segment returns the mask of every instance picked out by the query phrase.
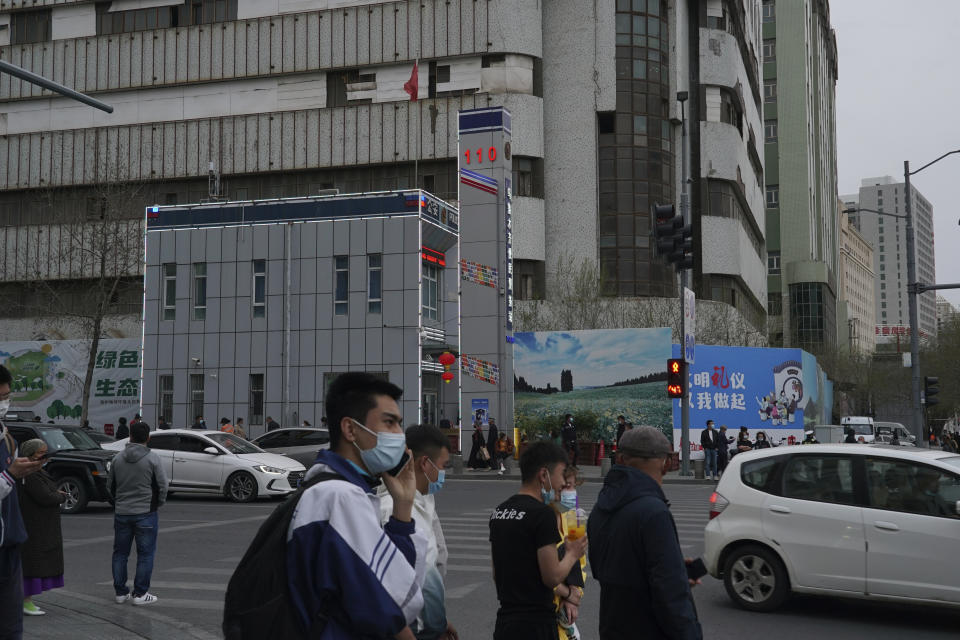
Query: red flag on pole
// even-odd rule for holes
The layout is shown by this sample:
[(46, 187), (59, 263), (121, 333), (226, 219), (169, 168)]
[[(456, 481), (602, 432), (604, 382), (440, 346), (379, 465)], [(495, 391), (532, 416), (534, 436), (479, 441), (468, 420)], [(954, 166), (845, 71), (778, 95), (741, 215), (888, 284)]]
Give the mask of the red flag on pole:
[(419, 84), (418, 79), (418, 62), (415, 62), (410, 78), (404, 85), (404, 89), (410, 96), (411, 101), (418, 101), (418, 95)]

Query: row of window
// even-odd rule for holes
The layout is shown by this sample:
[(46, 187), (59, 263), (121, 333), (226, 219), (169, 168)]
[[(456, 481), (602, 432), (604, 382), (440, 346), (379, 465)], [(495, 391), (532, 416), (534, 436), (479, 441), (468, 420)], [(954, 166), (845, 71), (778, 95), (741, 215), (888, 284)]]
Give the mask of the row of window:
[[(264, 421), (264, 373), (249, 374), (248, 389), (248, 425), (262, 425)], [(204, 415), (205, 389), (205, 374), (199, 373), (189, 375), (189, 394), (188, 401), (190, 405), (189, 417), (193, 418)], [(169, 420), (173, 418), (174, 395), (174, 376), (169, 374), (158, 376), (158, 399), (159, 415)]]
[[(422, 267), (422, 312), (426, 319), (440, 321), (440, 313), (441, 269), (435, 265), (424, 263)], [(367, 254), (367, 312), (371, 314), (382, 314), (382, 254)], [(347, 315), (349, 311), (349, 255), (334, 256), (334, 315)], [(207, 262), (192, 263), (191, 320), (205, 320), (207, 307)], [(162, 320), (176, 320), (177, 278), (177, 264), (165, 262), (162, 266)], [(252, 260), (252, 317), (264, 318), (266, 314), (266, 260)]]

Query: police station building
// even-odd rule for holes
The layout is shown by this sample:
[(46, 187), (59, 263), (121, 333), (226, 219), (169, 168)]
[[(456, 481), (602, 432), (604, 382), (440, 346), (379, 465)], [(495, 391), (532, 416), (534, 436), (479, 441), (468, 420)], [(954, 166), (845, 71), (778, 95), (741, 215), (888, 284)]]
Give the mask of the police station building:
[[(144, 418), (153, 425), (162, 414), (173, 427), (189, 426), (201, 414), (212, 428), (221, 417), (243, 417), (251, 435), (262, 434), (266, 415), (285, 426), (295, 426), (306, 420), (319, 426), (325, 389), (339, 372), (361, 370), (384, 376), (405, 390), (401, 403), (405, 423), (457, 421), (460, 384), (458, 366), (440, 365), (442, 353), (459, 354), (460, 306), (458, 292), (459, 230), (457, 210), (423, 190), (154, 207), (147, 210), (142, 402)], [(450, 383), (441, 381), (446, 371), (456, 374)]]

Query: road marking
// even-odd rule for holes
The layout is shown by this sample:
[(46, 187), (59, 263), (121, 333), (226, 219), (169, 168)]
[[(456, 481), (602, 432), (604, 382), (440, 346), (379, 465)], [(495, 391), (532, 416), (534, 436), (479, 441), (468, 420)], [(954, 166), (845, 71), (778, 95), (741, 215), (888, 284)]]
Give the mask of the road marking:
[(451, 558), (455, 558), (458, 560), (490, 560), (491, 557), (489, 552), (485, 554), (456, 553), (450, 555)]
[[(221, 592), (225, 592), (226, 588), (225, 584), (200, 583), (196, 582), (161, 581), (151, 580), (150, 584), (151, 588), (163, 588), (185, 590), (214, 591)], [(97, 582), (98, 585), (113, 585), (113, 581)]]
[(178, 573), (196, 574), (216, 576), (233, 576), (234, 570), (230, 569), (210, 568), (200, 567), (181, 567), (177, 568), (161, 569), (161, 572)]
[[(447, 565), (446, 570), (449, 572), (478, 572), (492, 574), (492, 566), (483, 566), (461, 565)], [(107, 584), (113, 584), (111, 582)]]
[(446, 544), (448, 549), (453, 549), (478, 550), (490, 550), (490, 544), (473, 544), (455, 543)]
[(455, 540), (478, 541), (485, 541), (489, 542), (488, 538), (483, 535), (446, 535), (445, 533), (444, 538), (447, 540)]
[[(162, 528), (160, 530), (160, 534), (214, 527), (225, 525), (265, 520), (270, 514), (264, 513), (263, 515), (237, 519), (193, 524)], [(69, 548), (114, 541), (114, 536), (112, 535), (76, 540), (64, 541), (63, 548)]]
[(482, 582), (478, 582), (446, 590), (445, 597), (447, 600), (460, 599), (467, 596), (479, 587), (480, 587), (487, 583)]

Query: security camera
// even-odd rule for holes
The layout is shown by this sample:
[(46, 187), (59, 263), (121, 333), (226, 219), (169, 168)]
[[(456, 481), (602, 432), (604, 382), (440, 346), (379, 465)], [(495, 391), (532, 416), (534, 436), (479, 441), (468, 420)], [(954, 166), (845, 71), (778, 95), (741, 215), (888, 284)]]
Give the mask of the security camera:
[(195, 366), (199, 367), (201, 364), (201, 359), (196, 357), (192, 357), (191, 359)]

